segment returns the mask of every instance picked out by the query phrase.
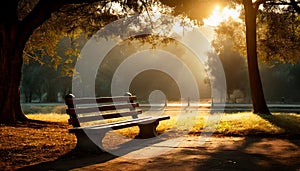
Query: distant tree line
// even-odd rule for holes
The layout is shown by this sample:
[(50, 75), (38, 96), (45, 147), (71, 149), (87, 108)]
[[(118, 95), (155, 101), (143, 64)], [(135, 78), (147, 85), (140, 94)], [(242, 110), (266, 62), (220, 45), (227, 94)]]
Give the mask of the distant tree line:
[[(56, 61), (57, 65), (51, 63), (51, 57), (44, 56), (39, 58), (40, 61), (34, 60), (23, 65), (23, 75), (21, 91), (22, 93), (22, 102), (57, 102), (63, 99), (64, 95), (71, 92), (72, 86), (72, 76), (75, 63), (77, 59), (77, 55), (72, 56), (70, 52), (67, 56), (64, 51), (60, 51), (60, 62)], [(299, 88), (300, 82), (300, 63), (291, 64), (281, 62), (275, 59), (266, 63), (261, 62), (260, 67), (261, 75), (267, 102), (282, 102), (283, 97), (286, 103), (300, 102), (300, 92)], [(227, 102), (234, 103), (240, 103), (251, 102), (246, 63), (246, 58), (235, 50), (232, 46), (231, 40), (227, 39), (222, 42), (222, 50), (219, 51), (219, 56), (224, 68), (227, 85)], [(162, 75), (162, 73), (152, 72), (145, 72), (133, 80), (131, 89), (138, 93), (146, 100), (151, 92), (159, 88), (165, 92), (168, 100), (180, 100), (180, 95), (178, 89), (172, 80)], [(99, 68), (95, 86), (96, 95), (101, 96), (109, 96), (111, 91), (111, 80), (116, 69), (126, 57), (120, 49), (110, 55), (109, 59), (104, 61)], [(59, 45), (61, 50), (71, 45), (69, 38), (64, 38)], [(80, 38), (79, 48), (85, 43), (84, 39)], [(153, 84), (153, 74), (160, 77)]]
[(71, 92), (71, 87), (72, 77), (68, 76), (62, 76), (60, 69), (55, 69), (50, 66), (43, 66), (39, 63), (35, 61), (28, 64), (23, 65), (23, 77), (21, 86), (22, 94), (22, 102), (28, 103), (35, 102), (60, 102), (63, 97), (67, 93)]
[[(260, 62), (260, 70), (262, 82), (264, 86), (265, 95), (267, 103), (283, 103), (296, 103), (300, 101), (300, 91), (299, 87), (300, 83), (300, 62), (294, 64), (281, 62), (275, 59), (266, 63)], [(234, 103), (250, 103), (251, 101), (248, 76), (247, 72), (246, 61), (245, 57), (234, 51), (229, 49), (229, 48), (222, 52), (219, 56), (223, 66), (226, 78), (227, 88), (227, 102)], [(207, 62), (213, 62), (212, 60)]]
[[(26, 54), (25, 60), (22, 69), (22, 73), (23, 75), (21, 83), (21, 101), (26, 103), (37, 102), (59, 102), (63, 100), (64, 95), (70, 93), (72, 88), (72, 78), (74, 71), (74, 67), (78, 57), (80, 49), (81, 49), (85, 42), (85, 37), (81, 32), (76, 35), (72, 34), (65, 37), (60, 40), (57, 45), (57, 49), (56, 53), (52, 54), (44, 53), (40, 50), (36, 50), (30, 54)], [(44, 48), (47, 49), (46, 45)]]

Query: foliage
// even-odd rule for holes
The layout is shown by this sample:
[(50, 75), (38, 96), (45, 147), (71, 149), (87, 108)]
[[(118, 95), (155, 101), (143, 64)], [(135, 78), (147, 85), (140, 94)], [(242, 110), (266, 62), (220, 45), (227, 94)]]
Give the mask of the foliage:
[[(66, 37), (60, 39), (56, 46), (55, 57), (49, 56), (48, 55), (44, 56), (40, 51), (41, 50), (36, 51), (35, 56), (37, 61), (33, 60), (29, 61), (23, 65), (23, 75), (21, 87), (22, 92), (25, 97), (25, 102), (32, 102), (33, 100), (52, 102), (57, 102), (57, 95), (59, 92), (62, 96), (65, 94), (70, 93), (71, 89), (71, 85), (72, 77), (74, 73), (74, 66), (79, 54), (79, 51), (82, 47), (85, 41), (84, 37), (81, 32), (80, 36)], [(46, 93), (46, 99), (43, 97)]]
[[(281, 19), (279, 19), (287, 14), (276, 14), (275, 16), (279, 18), (273, 19), (279, 21), (274, 21), (263, 19), (269, 15), (273, 15), (273, 13), (260, 13), (258, 20), (258, 55), (261, 62), (260, 71), (262, 78), (265, 87), (265, 94), (268, 101), (273, 102), (281, 102), (281, 97), (285, 97), (286, 101), (290, 102), (295, 101), (299, 101), (299, 96), (297, 96), (299, 81), (298, 73), (295, 71), (299, 69), (299, 55), (294, 54), (300, 52), (298, 47), (299, 42), (291, 42), (291, 35), (294, 33), (290, 30), (288, 30), (293, 24), (289, 17), (280, 23)], [(228, 22), (220, 24), (215, 30), (216, 34), (212, 44), (218, 53), (223, 65), (225, 71), (228, 91), (229, 93), (236, 89), (242, 90), (247, 95), (248, 87), (246, 83), (248, 82), (246, 73), (247, 71), (245, 63), (246, 62), (246, 58), (240, 55), (245, 55), (246, 51), (245, 42), (245, 35), (244, 24), (236, 21), (229, 20)], [(275, 47), (277, 48), (274, 52), (267, 54), (270, 51)], [(289, 22), (289, 26), (285, 24)], [(276, 32), (280, 32), (277, 35)], [(288, 40), (291, 43), (287, 43)]]
[[(24, 59), (25, 63), (27, 63), (31, 60), (38, 61), (42, 64), (44, 64), (42, 58), (47, 57), (45, 56), (51, 57), (51, 65), (55, 68), (57, 68), (57, 65), (61, 63), (61, 56), (56, 53), (57, 51), (59, 40), (66, 36), (72, 39), (76, 39), (81, 36), (83, 31), (87, 36), (100, 28), (106, 23), (110, 22), (115, 16), (110, 14), (104, 13), (100, 13), (102, 6), (96, 7), (100, 4), (95, 4), (92, 6), (85, 4), (83, 5), (69, 5), (65, 7), (59, 11), (53, 14), (51, 18), (42, 24), (32, 35), (27, 43), (25, 48)], [(41, 52), (37, 55), (36, 51)], [(70, 50), (65, 53), (70, 53)], [(79, 52), (75, 55), (78, 56)]]
[[(236, 97), (233, 93), (239, 91), (243, 93), (242, 97), (238, 97), (244, 100), (242, 101), (244, 102), (248, 101), (247, 96), (249, 97), (248, 77), (247, 73), (246, 58), (239, 53), (245, 52), (245, 41), (243, 41), (245, 37), (244, 26), (242, 23), (229, 19), (228, 21), (220, 24), (215, 30), (215, 37), (211, 43), (215, 50), (222, 64), (225, 73), (227, 88), (227, 97), (228, 101), (236, 102)], [(209, 55), (208, 61), (208, 65), (211, 66), (210, 72), (214, 72), (214, 70), (218, 70), (218, 68), (214, 69), (213, 68), (215, 65), (213, 59)]]
[(299, 87), (300, 80), (299, 71), (300, 67), (300, 63), (294, 64), (285, 63), (277, 62), (276, 64), (270, 67), (269, 64), (262, 64), (260, 67), (261, 74), (262, 78), (262, 81), (267, 88), (265, 90), (267, 101), (271, 102), (292, 103), (297, 103), (300, 99), (300, 95), (299, 97), (300, 92), (298, 87)]
[(228, 20), (228, 21), (220, 23), (215, 29), (215, 37), (212, 41), (212, 44), (218, 54), (224, 53), (225, 51), (229, 50), (233, 51), (238, 52), (242, 55), (246, 56), (246, 49), (245, 34), (245, 24), (238, 21), (235, 21), (231, 19)]
[(61, 67), (56, 70), (49, 66), (43, 66), (37, 62), (32, 62), (23, 66), (23, 77), (21, 86), (21, 90), (25, 98), (24, 102), (46, 102), (44, 101), (51, 102), (57, 102), (58, 96), (58, 92), (61, 95), (69, 93), (71, 90), (71, 77), (61, 75)]
[(300, 58), (300, 18), (299, 14), (282, 12), (277, 12), (271, 11), (269, 12), (262, 12), (259, 18), (259, 25), (258, 23), (259, 31), (259, 43), (261, 55), (262, 59), (269, 62), (275, 59), (282, 62), (287, 63), (292, 63), (294, 64), (298, 62)]
[[(26, 45), (23, 56), (25, 63), (32, 61), (38, 61), (43, 64), (42, 58), (46, 56), (51, 56), (51, 64), (55, 69), (60, 62), (61, 64), (61, 55), (57, 54), (57, 45), (62, 38), (66, 36), (72, 39), (76, 39), (84, 34), (85, 38), (89, 37), (104, 26), (120, 18), (144, 12), (148, 12), (152, 5), (157, 7), (160, 5), (154, 1), (147, 1), (147, 3), (140, 1), (125, 1), (114, 0), (110, 1), (102, 1), (91, 3), (65, 5), (55, 13), (53, 13), (51, 18), (43, 23), (40, 27), (35, 30)], [(31, 1), (28, 3), (29, 0), (20, 0), (18, 10), (19, 18), (23, 18), (31, 11), (38, 1)], [(78, 57), (79, 52), (77, 47), (73, 47), (73, 52), (67, 49), (66, 54), (74, 53), (72, 54)], [(37, 50), (41, 54), (36, 54)], [(158, 8), (162, 9), (165, 7), (160, 7)]]
[[(300, 37), (300, 29), (299, 25), (300, 19), (299, 15), (295, 14), (270, 12), (264, 11), (260, 11), (257, 21), (258, 47), (258, 56), (260, 61), (273, 65), (274, 61), (286, 63), (290, 63), (294, 64), (299, 61), (300, 51), (299, 47)], [(236, 51), (245, 56), (246, 55), (245, 32), (245, 25), (238, 21), (229, 20), (229, 21), (221, 23), (215, 30), (216, 34), (215, 38), (212, 42), (212, 44), (218, 53), (224, 52), (225, 46), (230, 46), (233, 51)], [(228, 43), (224, 44), (225, 40)]]

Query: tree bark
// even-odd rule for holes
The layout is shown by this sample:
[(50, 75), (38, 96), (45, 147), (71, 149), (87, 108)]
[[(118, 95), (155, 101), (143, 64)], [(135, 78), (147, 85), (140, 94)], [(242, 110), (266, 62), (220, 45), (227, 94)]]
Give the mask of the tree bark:
[(25, 122), (27, 119), (22, 111), (20, 101), (20, 85), (22, 74), (22, 65), (23, 61), (22, 54), (24, 48), (24, 44), (20, 43), (18, 38), (19, 28), (17, 22), (6, 24), (1, 23), (0, 38), (1, 43), (0, 48), (0, 74), (1, 72), (0, 79), (0, 123), (10, 124), (15, 123), (18, 121)]
[(253, 4), (251, 0), (243, 0), (244, 8), (245, 10), (246, 34), (247, 54), (248, 68), (250, 87), (251, 92), (253, 109), (253, 113), (260, 114), (270, 114), (270, 112), (267, 106), (264, 95), (263, 90), (263, 88), (261, 80), (258, 66), (257, 49), (257, 44), (256, 23), (256, 18), (258, 9), (258, 5)]
[(19, 19), (17, 15), (18, 1), (5, 1), (0, 7), (0, 18), (1, 16), (0, 25), (0, 123), (9, 124), (13, 124), (19, 121), (23, 122), (28, 120), (22, 111), (20, 100), (21, 93), (20, 92), (20, 88), (22, 76), (23, 52), (25, 45), (29, 38), (32, 34), (34, 30), (38, 27), (44, 22), (51, 17), (51, 13), (56, 11), (67, 1), (60, 0), (54, 1), (40, 0), (29, 14), (21, 21)]

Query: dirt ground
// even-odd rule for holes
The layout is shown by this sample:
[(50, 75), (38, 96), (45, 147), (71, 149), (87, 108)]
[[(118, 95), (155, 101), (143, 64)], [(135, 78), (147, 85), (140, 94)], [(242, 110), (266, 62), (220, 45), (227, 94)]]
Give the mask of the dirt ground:
[(51, 123), (33, 123), (28, 126), (0, 126), (1, 135), (0, 140), (0, 170), (37, 170), (41, 171), (46, 170), (75, 170), (79, 171), (92, 170), (178, 170), (231, 170), (283, 170), (300, 171), (300, 137), (286, 138), (259, 136), (237, 137), (229, 137), (213, 136), (204, 143), (200, 142), (199, 136), (186, 135), (177, 139), (171, 139), (164, 141), (152, 142), (140, 148), (136, 148), (123, 152), (121, 156), (108, 153), (98, 154), (79, 154), (72, 151), (75, 145), (75, 137), (67, 133), (67, 125), (59, 123), (55, 124)]

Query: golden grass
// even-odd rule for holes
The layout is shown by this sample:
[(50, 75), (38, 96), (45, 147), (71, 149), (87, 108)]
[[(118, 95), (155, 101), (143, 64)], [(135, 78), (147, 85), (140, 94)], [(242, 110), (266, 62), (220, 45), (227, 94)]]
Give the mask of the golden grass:
[(253, 114), (249, 112), (245, 113), (229, 114), (224, 115), (221, 120), (217, 127), (217, 128), (216, 132), (222, 134), (237, 134), (241, 135), (254, 134), (262, 134), (260, 133), (269, 134), (279, 134), (284, 133), (284, 130), (261, 117), (261, 116)]
[(39, 113), (35, 114), (29, 114), (25, 115), (30, 119), (35, 120), (37, 120), (49, 122), (67, 122), (69, 118), (70, 117), (66, 114), (49, 113), (45, 114)]
[[(220, 120), (206, 121), (210, 115), (208, 112), (186, 111), (183, 112), (179, 111), (165, 111), (162, 115), (170, 115), (171, 119), (169, 120), (161, 121), (157, 129), (159, 133), (167, 132), (171, 129), (177, 131), (189, 130), (190, 134), (198, 134), (202, 132), (204, 127), (207, 126), (210, 128), (213, 128), (213, 131), (218, 134), (229, 135), (247, 135), (270, 134), (300, 134), (300, 115), (292, 113), (276, 113), (272, 115), (257, 115), (250, 112), (233, 113), (229, 114), (215, 115), (220, 116)], [(28, 114), (27, 117), (31, 119), (38, 120), (53, 122), (67, 122), (69, 116), (65, 114), (59, 114), (51, 113), (49, 114)], [(121, 134), (129, 137), (133, 137), (138, 134), (138, 127), (132, 127), (115, 131)]]

